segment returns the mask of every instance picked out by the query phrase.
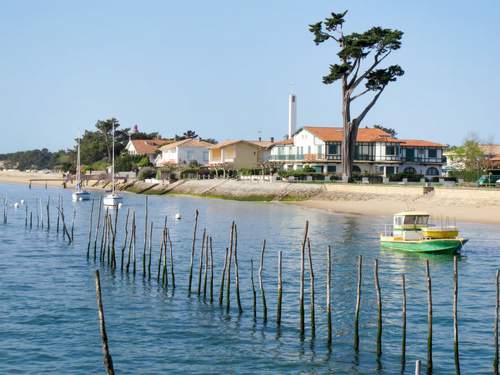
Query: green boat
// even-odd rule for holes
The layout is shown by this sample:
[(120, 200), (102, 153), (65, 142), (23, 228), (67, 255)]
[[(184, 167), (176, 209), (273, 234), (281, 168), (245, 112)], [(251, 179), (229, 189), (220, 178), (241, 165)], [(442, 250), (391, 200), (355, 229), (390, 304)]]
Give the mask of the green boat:
[(430, 215), (424, 212), (411, 212), (402, 212), (394, 215), (394, 221), (392, 233), (387, 233), (387, 228), (384, 234), (380, 234), (380, 239), (382, 248), (408, 252), (419, 253), (444, 254), (453, 254), (458, 252), (468, 240), (460, 237), (456, 226), (437, 227), (429, 225), (429, 221)]

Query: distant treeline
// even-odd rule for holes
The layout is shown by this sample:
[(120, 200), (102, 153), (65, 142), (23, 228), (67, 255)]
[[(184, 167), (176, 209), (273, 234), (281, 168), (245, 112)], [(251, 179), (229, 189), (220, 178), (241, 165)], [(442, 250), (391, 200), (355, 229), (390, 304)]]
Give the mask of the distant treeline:
[[(131, 128), (121, 128), (118, 120), (114, 118), (99, 120), (95, 125), (95, 130), (86, 130), (80, 140), (81, 162), (83, 169), (98, 170), (103, 170), (111, 163), (112, 143), (112, 130), (115, 129), (115, 145), (116, 171), (126, 171), (135, 170), (151, 164), (148, 157), (131, 156), (124, 151), (129, 139), (150, 139), (161, 138), (160, 133), (131, 132)], [(4, 168), (21, 170), (34, 169), (40, 170), (45, 169), (75, 172), (76, 168), (76, 147), (77, 139), (74, 139), (75, 148), (51, 152), (47, 149), (22, 151), (4, 154), (0, 154), (0, 161), (4, 162)], [(180, 135), (175, 135), (172, 139), (179, 140), (198, 137), (195, 131), (189, 130)], [(216, 143), (214, 139), (204, 139), (209, 142)]]

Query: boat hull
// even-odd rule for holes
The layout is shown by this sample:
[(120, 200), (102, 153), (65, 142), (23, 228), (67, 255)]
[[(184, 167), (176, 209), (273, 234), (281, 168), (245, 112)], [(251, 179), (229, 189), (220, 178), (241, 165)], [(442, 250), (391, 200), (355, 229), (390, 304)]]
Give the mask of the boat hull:
[(468, 240), (459, 238), (453, 239), (432, 239), (408, 241), (408, 240), (396, 240), (389, 237), (387, 238), (381, 238), (381, 247), (389, 249), (417, 253), (447, 254), (453, 254), (459, 251)]
[(90, 200), (91, 195), (90, 194), (89, 192), (85, 191), (76, 191), (72, 193), (72, 197), (73, 201), (83, 201)]
[(109, 194), (103, 198), (103, 202), (104, 206), (112, 207), (116, 207), (121, 203), (123, 199), (122, 196), (121, 196), (117, 194)]

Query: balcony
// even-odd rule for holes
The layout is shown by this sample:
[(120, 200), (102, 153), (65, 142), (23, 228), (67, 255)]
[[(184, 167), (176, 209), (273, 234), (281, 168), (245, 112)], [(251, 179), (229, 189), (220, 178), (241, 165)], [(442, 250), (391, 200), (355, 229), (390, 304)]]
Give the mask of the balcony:
[(447, 162), (445, 157), (439, 158), (441, 157), (431, 157), (433, 158), (425, 157), (401, 157), (401, 161), (403, 162), (414, 163), (443, 163)]
[(291, 161), (302, 160), (304, 159), (304, 155), (302, 154), (285, 154), (283, 155), (270, 155), (269, 160), (272, 161)]

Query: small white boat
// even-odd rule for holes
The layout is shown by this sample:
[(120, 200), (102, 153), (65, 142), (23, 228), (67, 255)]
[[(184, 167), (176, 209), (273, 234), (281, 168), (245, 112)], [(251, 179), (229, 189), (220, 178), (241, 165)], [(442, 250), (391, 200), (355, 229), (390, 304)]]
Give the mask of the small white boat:
[(115, 139), (115, 129), (113, 125), (112, 130), (112, 169), (111, 173), (112, 177), (112, 185), (111, 192), (103, 198), (103, 205), (112, 208), (118, 208), (122, 206), (123, 197), (115, 191), (115, 153), (114, 149)]
[(90, 200), (90, 193), (82, 188), (81, 178), (81, 174), (80, 151), (80, 141), (78, 138), (77, 152), (77, 156), (76, 177), (76, 189), (72, 194), (72, 200), (76, 202), (81, 201)]

